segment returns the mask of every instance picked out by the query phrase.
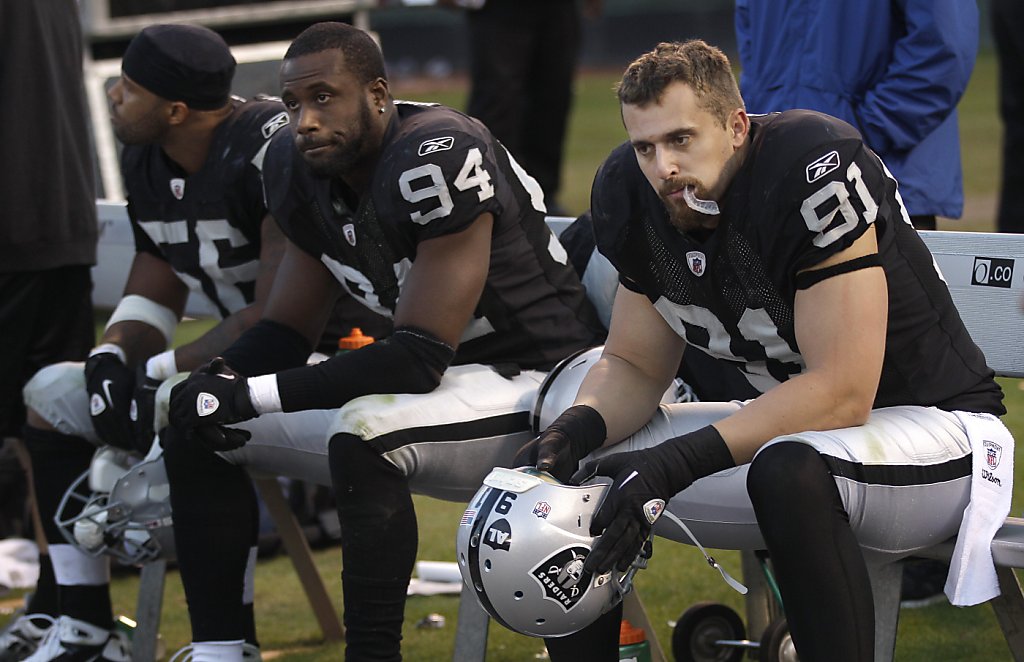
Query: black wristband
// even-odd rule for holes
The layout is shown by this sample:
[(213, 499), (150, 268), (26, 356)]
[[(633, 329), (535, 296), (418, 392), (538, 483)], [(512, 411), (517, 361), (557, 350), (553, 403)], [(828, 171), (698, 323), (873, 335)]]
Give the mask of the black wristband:
[(647, 450), (660, 463), (667, 483), (675, 489), (674, 493), (681, 491), (697, 480), (736, 465), (728, 447), (721, 435), (715, 427), (709, 425), (691, 432), (668, 440)]
[(603, 444), (607, 437), (607, 430), (605, 421), (598, 411), (587, 405), (574, 405), (566, 410), (550, 424), (549, 429), (556, 429), (562, 432), (570, 441), (570, 449), (574, 457), (578, 461)]

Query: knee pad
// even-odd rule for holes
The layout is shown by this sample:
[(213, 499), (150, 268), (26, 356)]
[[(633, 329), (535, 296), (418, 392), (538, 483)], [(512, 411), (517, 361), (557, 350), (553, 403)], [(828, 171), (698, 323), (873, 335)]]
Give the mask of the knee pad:
[(372, 489), (374, 484), (379, 481), (391, 482), (396, 481), (406, 482), (405, 477), (398, 468), (384, 458), (365, 441), (354, 435), (346, 433), (337, 433), (329, 441), (328, 455), (332, 481), (340, 497), (342, 493), (351, 494), (360, 489)]
[(36, 372), (22, 388), (22, 396), (26, 407), (34, 411), (48, 424), (66, 434), (92, 434), (88, 411), (88, 402), (85, 390), (84, 363), (63, 362), (49, 365)]
[(804, 521), (813, 521), (838, 516), (848, 518), (834, 479), (827, 465), (816, 449), (806, 444), (786, 441), (772, 445), (759, 452), (751, 464), (747, 478), (747, 490), (763, 533), (770, 527), (781, 525), (787, 526)]

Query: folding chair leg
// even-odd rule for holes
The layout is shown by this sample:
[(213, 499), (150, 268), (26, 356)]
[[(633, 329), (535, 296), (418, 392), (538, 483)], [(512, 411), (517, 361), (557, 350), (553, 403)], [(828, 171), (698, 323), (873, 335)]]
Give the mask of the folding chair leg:
[(875, 662), (891, 662), (894, 655), (900, 605), (901, 583), (903, 565), (902, 561), (883, 563), (868, 563), (868, 568), (874, 602), (875, 620), (875, 645), (874, 656)]
[(134, 660), (156, 660), (158, 634), (162, 613), (162, 602), (165, 584), (167, 561), (160, 559), (144, 565), (141, 570), (136, 611), (136, 627), (132, 635), (132, 656)]
[(1024, 595), (1017, 577), (1012, 568), (1000, 566), (996, 566), (996, 571), (1001, 591), (1001, 595), (989, 602), (992, 606), (1013, 658), (1017, 662), (1024, 662)]
[(488, 614), (479, 604), (472, 588), (464, 583), (461, 592), (457, 620), (453, 658), (453, 662), (483, 662), (486, 657), (488, 630), (490, 619)]
[(254, 482), (272, 518), (286, 550), (291, 560), (322, 631), (325, 641), (341, 641), (344, 637), (344, 630), (313, 560), (308, 543), (281, 491), (281, 487), (276, 478), (266, 477), (254, 477)]

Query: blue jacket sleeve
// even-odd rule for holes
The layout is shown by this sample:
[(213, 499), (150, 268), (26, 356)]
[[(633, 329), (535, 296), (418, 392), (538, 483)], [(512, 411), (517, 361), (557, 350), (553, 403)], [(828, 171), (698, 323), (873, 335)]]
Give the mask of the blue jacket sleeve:
[[(749, 11), (747, 4), (747, 0), (736, 0), (734, 17), (737, 46), (739, 57), (739, 63), (745, 63), (750, 62), (753, 55), (751, 51), (751, 33)], [(742, 79), (744, 72), (741, 70), (740, 74)], [(743, 89), (742, 83), (740, 88)]]
[(868, 143), (878, 152), (905, 151), (914, 147), (952, 113), (965, 90), (975, 61), (978, 47), (978, 9), (976, 3), (959, 0), (897, 0), (896, 7), (905, 17), (906, 33), (894, 43), (892, 59), (883, 78), (865, 94), (864, 99), (855, 109), (859, 125)]

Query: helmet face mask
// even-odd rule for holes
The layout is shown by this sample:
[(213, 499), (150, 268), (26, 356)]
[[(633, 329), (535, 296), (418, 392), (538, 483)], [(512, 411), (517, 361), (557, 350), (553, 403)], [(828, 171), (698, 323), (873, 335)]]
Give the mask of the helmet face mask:
[(609, 485), (565, 486), (548, 475), (529, 468), (515, 470), (496, 468), (488, 476), (468, 506), (458, 528), (456, 544), (459, 567), (465, 583), (472, 588), (480, 604), (497, 622), (517, 632), (538, 637), (564, 636), (580, 630), (617, 604), (629, 589), (633, 572), (594, 575), (582, 569), (596, 539), (589, 532), (590, 523)]
[(86, 471), (69, 487), (61, 501), (54, 519), (65, 539), (85, 554), (94, 557), (109, 555), (128, 565), (138, 565), (160, 558), (173, 559), (175, 554), (169, 496), (169, 487), (162, 457), (123, 468), (123, 475), (116, 479), (109, 491), (95, 490), (84, 496), (90, 484), (90, 472), (95, 473), (94, 467)]

